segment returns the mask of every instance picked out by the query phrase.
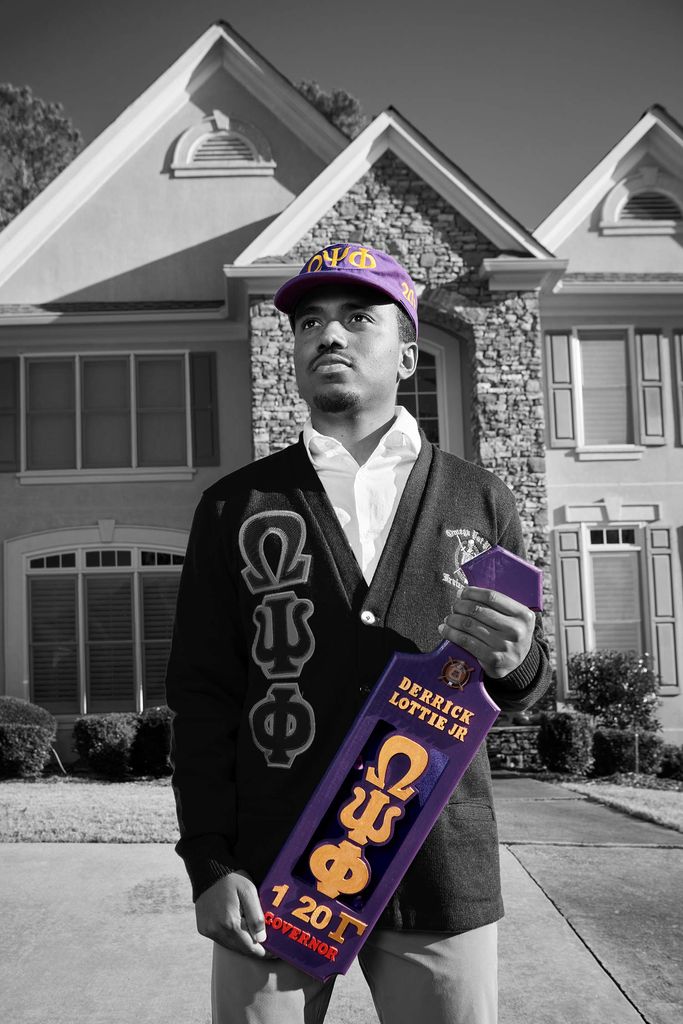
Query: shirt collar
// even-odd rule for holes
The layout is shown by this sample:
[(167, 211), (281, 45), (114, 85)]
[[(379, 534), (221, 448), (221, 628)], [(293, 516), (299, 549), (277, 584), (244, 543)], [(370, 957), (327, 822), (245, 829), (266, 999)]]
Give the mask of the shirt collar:
[[(390, 428), (381, 439), (375, 451), (380, 454), (402, 450), (406, 457), (416, 456), (420, 453), (421, 443), (418, 423), (405, 407), (397, 406), (395, 410), (396, 417)], [(303, 427), (303, 440), (310, 458), (313, 460), (316, 456), (338, 454), (346, 451), (342, 444), (335, 438), (323, 435), (313, 427), (310, 416)]]

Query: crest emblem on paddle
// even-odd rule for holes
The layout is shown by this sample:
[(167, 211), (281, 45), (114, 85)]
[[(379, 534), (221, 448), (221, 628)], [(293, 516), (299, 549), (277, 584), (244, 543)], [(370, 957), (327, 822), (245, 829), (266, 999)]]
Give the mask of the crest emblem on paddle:
[(469, 681), (474, 670), (474, 666), (469, 666), (464, 660), (449, 658), (445, 664), (439, 677), (440, 681), (444, 682), (449, 686), (462, 692)]

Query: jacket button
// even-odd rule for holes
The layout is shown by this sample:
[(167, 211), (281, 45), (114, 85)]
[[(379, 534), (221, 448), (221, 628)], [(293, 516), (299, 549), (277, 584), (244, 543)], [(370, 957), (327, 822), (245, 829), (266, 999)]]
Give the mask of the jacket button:
[(376, 617), (372, 611), (366, 609), (361, 612), (360, 617), (361, 621), (366, 625), (374, 625), (376, 621)]

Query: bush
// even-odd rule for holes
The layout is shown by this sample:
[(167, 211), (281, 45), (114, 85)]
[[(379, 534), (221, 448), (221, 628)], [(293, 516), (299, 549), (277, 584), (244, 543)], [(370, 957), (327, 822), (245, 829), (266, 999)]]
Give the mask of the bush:
[(660, 777), (673, 779), (683, 781), (683, 746), (677, 746), (673, 744), (664, 744), (662, 748), (662, 754), (661, 761), (658, 773)]
[(606, 728), (600, 728), (595, 731), (593, 740), (594, 774), (600, 776), (638, 771), (643, 774), (655, 774), (660, 764), (663, 744), (661, 737), (653, 731), (638, 732), (638, 766), (636, 770), (635, 745), (634, 730)]
[(122, 778), (129, 774), (131, 769), (131, 753), (139, 723), (139, 716), (135, 713), (114, 713), (88, 715), (77, 719), (74, 725), (74, 749), (88, 764), (92, 771), (113, 778)]
[(146, 708), (139, 717), (139, 726), (132, 746), (131, 761), (133, 772), (138, 775), (164, 776), (170, 774), (172, 770), (170, 760), (171, 738), (171, 724), (175, 714), (166, 706)]
[(573, 655), (567, 662), (569, 686), (574, 692), (573, 702), (576, 709), (595, 718), (597, 724), (608, 728), (632, 729), (634, 724), (644, 731), (655, 731), (661, 728), (655, 714), (660, 702), (658, 696), (658, 678), (652, 667), (650, 656), (611, 650), (602, 650)]
[(588, 716), (572, 711), (559, 711), (550, 713), (544, 713), (541, 717), (537, 745), (540, 759), (549, 770), (564, 773), (586, 774), (590, 769), (592, 762), (592, 725)]
[(0, 776), (10, 776), (31, 777), (41, 773), (50, 756), (52, 744), (57, 732), (57, 723), (53, 716), (43, 708), (18, 698), (10, 697), (0, 697)]

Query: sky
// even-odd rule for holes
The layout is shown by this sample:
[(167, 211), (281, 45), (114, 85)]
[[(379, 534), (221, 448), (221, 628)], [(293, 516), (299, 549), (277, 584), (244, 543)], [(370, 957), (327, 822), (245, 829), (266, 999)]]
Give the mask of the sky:
[(89, 143), (215, 21), (223, 18), (290, 80), (314, 79), (325, 89), (344, 88), (372, 115), (392, 104), (524, 226), (533, 230), (655, 102), (683, 122), (683, 0), (399, 0), (283, 0), (119, 0), (105, 5), (81, 0), (1, 0), (0, 81), (30, 86), (37, 96), (61, 105)]

